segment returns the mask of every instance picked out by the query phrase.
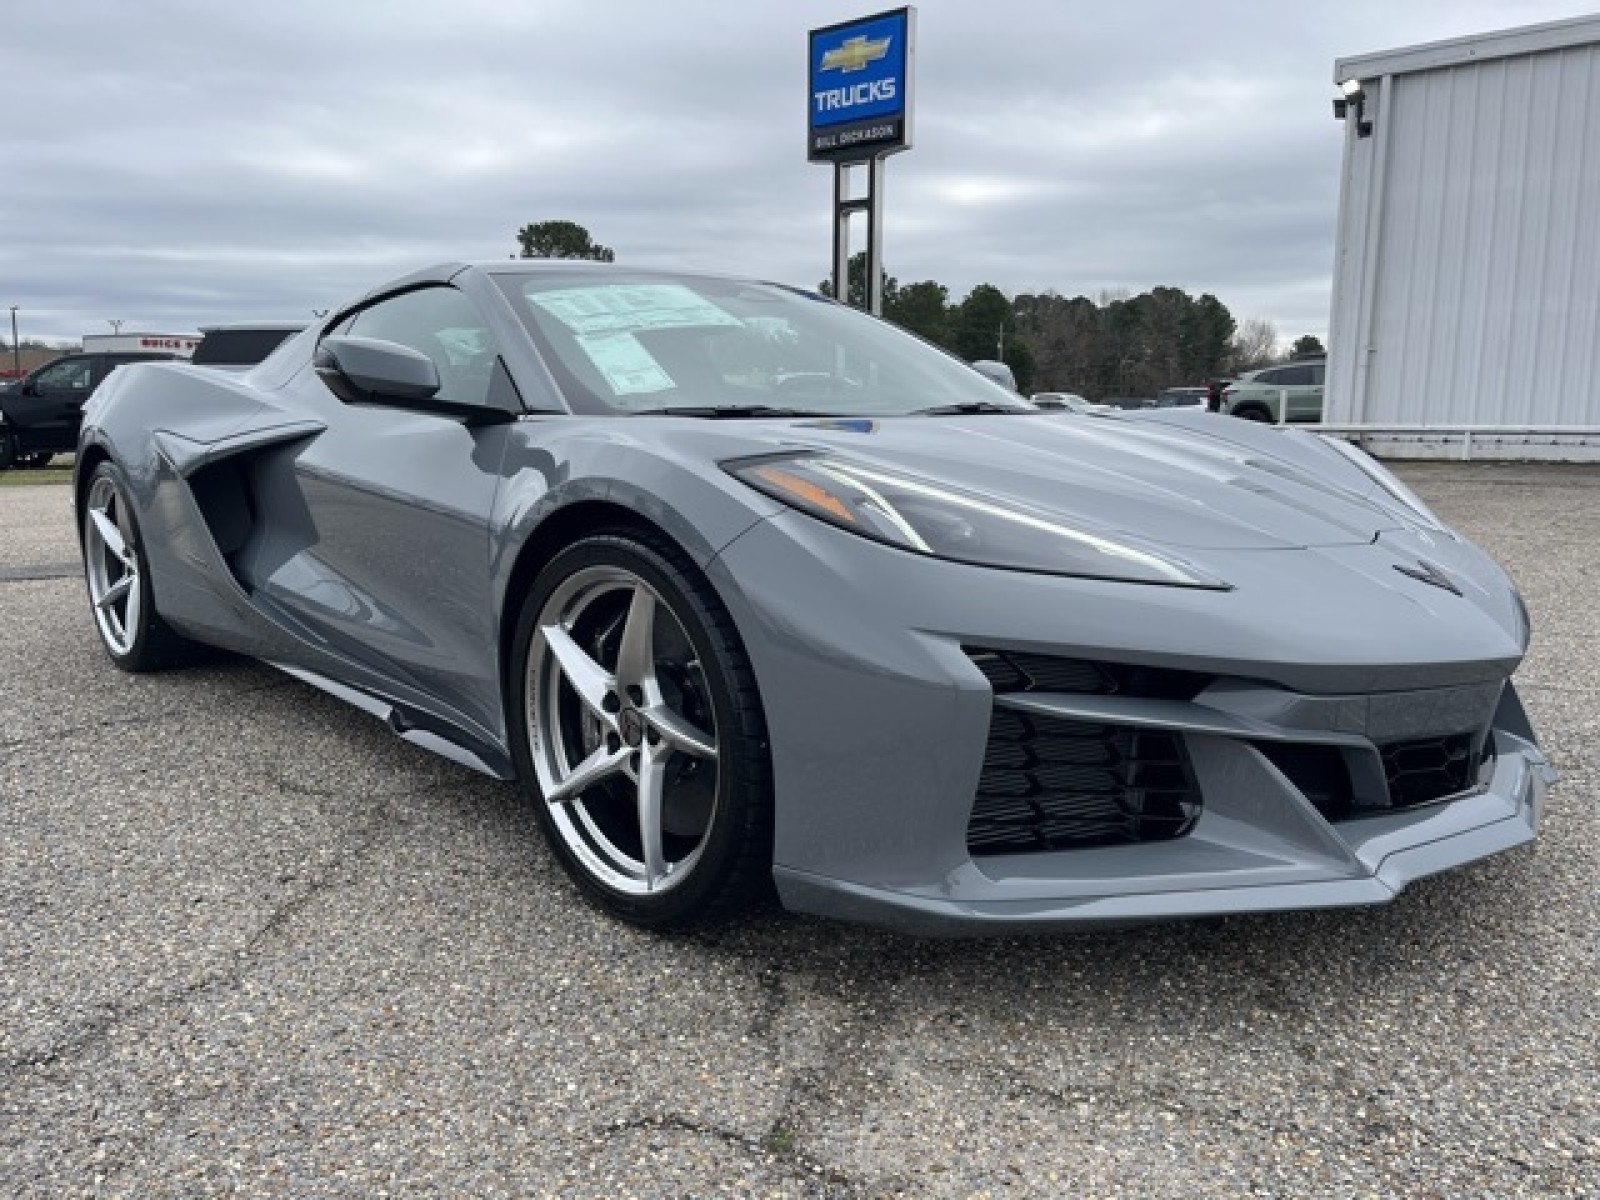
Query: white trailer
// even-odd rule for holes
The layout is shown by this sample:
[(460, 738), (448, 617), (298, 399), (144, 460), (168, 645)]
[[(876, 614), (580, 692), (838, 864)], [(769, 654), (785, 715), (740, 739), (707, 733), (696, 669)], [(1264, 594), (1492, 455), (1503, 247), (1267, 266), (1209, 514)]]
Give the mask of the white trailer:
[(167, 352), (186, 358), (192, 355), (200, 340), (200, 333), (176, 333), (136, 332), (138, 333), (86, 334), (82, 339), (84, 352), (107, 352), (118, 353), (141, 352)]
[(1333, 79), (1342, 92), (1345, 133), (1324, 421), (1358, 434), (1370, 449), (1391, 456), (1464, 456), (1600, 460), (1600, 15), (1337, 60)]

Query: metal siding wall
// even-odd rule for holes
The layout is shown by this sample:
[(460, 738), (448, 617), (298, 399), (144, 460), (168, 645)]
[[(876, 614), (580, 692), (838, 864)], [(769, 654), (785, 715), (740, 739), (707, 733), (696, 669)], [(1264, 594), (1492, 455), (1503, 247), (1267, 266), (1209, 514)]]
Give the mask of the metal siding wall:
[(1346, 123), (1342, 166), (1330, 322), (1324, 411), (1326, 420), (1346, 423), (1361, 420), (1357, 402), (1363, 383), (1365, 331), (1361, 325), (1366, 308), (1363, 302), (1363, 282), (1369, 277), (1365, 261), (1374, 241), (1371, 220), (1374, 209), (1373, 193), (1377, 159), (1387, 144), (1387, 130), (1380, 130), (1370, 139), (1355, 138), (1353, 121)]
[[(1600, 46), (1586, 46), (1389, 77), (1387, 112), (1375, 112), (1379, 135), (1347, 146), (1333, 321), (1336, 343), (1330, 364), (1328, 419), (1376, 423), (1600, 425), (1600, 106)], [(1364, 404), (1359, 404), (1360, 347), (1341, 343), (1358, 340), (1365, 316), (1373, 330)], [(1371, 314), (1360, 313), (1362, 265), (1376, 262)], [(1370, 196), (1378, 153), (1387, 154), (1378, 196)], [(1374, 223), (1379, 241), (1373, 258), (1361, 253)]]

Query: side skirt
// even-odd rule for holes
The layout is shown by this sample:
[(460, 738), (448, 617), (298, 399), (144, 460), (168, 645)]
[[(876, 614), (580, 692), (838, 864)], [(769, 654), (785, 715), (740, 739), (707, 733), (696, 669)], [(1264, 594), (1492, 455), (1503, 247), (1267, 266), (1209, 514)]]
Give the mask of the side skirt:
[(298, 666), (268, 660), (268, 665), (340, 699), (385, 722), (389, 729), (403, 740), (501, 781), (512, 781), (517, 777), (512, 762), (504, 752), (433, 716), (403, 707), (383, 698)]

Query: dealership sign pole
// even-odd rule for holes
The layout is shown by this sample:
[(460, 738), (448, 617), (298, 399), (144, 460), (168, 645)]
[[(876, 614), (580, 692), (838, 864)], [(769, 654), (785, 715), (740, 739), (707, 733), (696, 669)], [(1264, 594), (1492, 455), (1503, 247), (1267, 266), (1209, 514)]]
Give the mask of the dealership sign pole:
[[(856, 212), (868, 215), (866, 250), (866, 308), (879, 315), (882, 305), (882, 200), (886, 157), (911, 147), (912, 93), (916, 9), (907, 7), (809, 31), (808, 100), (808, 161), (832, 163), (835, 172), (832, 286), (835, 298), (848, 303), (849, 219)], [(851, 197), (850, 169), (865, 164), (869, 170), (866, 196)]]

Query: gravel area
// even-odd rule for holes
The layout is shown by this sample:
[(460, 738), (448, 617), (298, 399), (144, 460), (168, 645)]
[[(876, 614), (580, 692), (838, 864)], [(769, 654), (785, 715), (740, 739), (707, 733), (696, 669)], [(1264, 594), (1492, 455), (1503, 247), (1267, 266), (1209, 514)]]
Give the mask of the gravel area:
[(1538, 633), (1520, 682), (1562, 778), (1538, 845), (1416, 886), (1386, 908), (1231, 919), (1066, 937), (980, 942), (923, 941), (770, 913), (686, 937), (649, 936), (606, 921), (574, 896), (515, 791), (397, 741), (373, 720), (267, 668), (228, 658), (176, 675), (130, 678), (112, 670), (94, 640), (80, 581), (38, 570), (76, 561), (66, 486), (0, 488), (0, 1195), (11, 1197), (317, 1196), (826, 1197), (1123, 1196), (1600, 1197), (1600, 546), (1600, 470), (1448, 464), (1405, 469), (1425, 498), (1499, 557), (1523, 585)]

